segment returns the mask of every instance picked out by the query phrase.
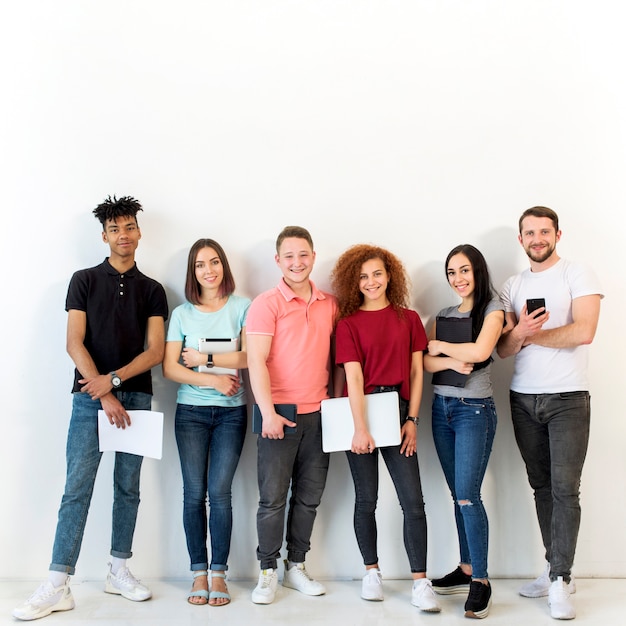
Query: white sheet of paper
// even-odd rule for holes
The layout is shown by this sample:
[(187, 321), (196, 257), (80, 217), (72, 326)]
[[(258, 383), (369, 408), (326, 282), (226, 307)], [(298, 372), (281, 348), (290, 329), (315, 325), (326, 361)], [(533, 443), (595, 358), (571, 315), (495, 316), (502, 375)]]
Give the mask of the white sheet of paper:
[(164, 413), (145, 410), (132, 410), (128, 411), (131, 421), (131, 426), (124, 429), (111, 425), (104, 411), (99, 409), (98, 415), (99, 451), (119, 451), (158, 459), (162, 459), (163, 427)]

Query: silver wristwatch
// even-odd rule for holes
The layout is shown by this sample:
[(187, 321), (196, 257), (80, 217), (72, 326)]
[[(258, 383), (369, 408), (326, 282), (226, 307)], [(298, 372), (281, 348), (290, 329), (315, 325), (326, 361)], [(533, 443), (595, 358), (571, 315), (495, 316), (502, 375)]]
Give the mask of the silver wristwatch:
[(112, 387), (117, 389), (121, 386), (122, 382), (121, 378), (119, 377), (115, 371), (114, 371), (110, 373)]

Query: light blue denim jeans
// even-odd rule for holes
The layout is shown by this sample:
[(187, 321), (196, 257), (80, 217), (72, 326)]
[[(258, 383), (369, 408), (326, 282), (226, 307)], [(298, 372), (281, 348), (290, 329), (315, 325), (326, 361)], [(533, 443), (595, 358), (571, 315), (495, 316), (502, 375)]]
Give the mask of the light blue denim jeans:
[(206, 570), (208, 566), (207, 537), (207, 492), (210, 512), (208, 520), (211, 546), (211, 570), (226, 571), (230, 549), (232, 530), (232, 484), (245, 439), (247, 420), (246, 406), (227, 407), (178, 404), (175, 417), (175, 432), (180, 458), (184, 490), (183, 522), (192, 571)]
[(576, 549), (581, 516), (579, 493), (582, 471), (587, 451), (590, 428), (590, 394), (586, 391), (546, 394), (524, 394), (510, 391), (511, 412), (516, 440), (526, 467), (529, 482), (534, 492), (537, 515), (545, 550), (545, 558), (550, 564), (550, 578), (554, 581), (560, 576), (569, 583)]
[[(97, 415), (102, 406), (99, 400), (94, 401), (87, 393), (73, 393), (73, 407), (66, 447), (66, 457), (67, 471), (65, 488), (59, 511), (50, 570), (64, 572), (73, 575), (80, 550), (97, 472), (102, 454), (99, 450)], [(130, 558), (139, 502), (140, 473), (143, 457), (116, 451), (114, 469), (114, 497), (112, 515), (111, 555), (120, 558)], [(148, 393), (115, 391), (115, 395), (127, 410), (150, 410), (152, 396)]]
[(487, 566), (489, 531), (488, 520), (481, 496), (481, 488), (491, 451), (496, 429), (497, 417), (493, 398), (453, 398), (435, 394), (432, 403), (432, 429), (435, 446), (453, 501), (460, 552), (460, 563), (471, 564), (473, 578), (479, 579), (488, 578)]

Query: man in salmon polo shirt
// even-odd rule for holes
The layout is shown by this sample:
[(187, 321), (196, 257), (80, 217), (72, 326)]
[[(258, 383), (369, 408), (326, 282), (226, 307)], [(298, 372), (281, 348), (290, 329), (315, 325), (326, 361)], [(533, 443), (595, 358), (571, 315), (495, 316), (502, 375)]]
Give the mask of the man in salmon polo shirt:
[[(262, 416), (262, 429), (257, 442), (259, 505), (257, 513), (258, 557), (260, 564), (259, 581), (250, 598), (256, 604), (270, 604), (274, 600), (278, 583), (277, 566), (282, 546), (287, 495), (291, 486), (286, 536), (287, 546), (283, 585), (308, 595), (317, 596), (325, 593), (325, 587), (309, 575), (304, 564), (316, 515), (325, 485), (330, 456), (322, 451), (320, 413), (321, 401), (327, 397), (331, 374), (331, 342), (337, 310), (335, 297), (319, 290), (309, 278), (316, 259), (311, 236), (306, 229), (298, 226), (286, 226), (277, 237), (275, 260), (283, 275), (276, 287), (257, 296), (249, 309), (246, 326), (249, 375), (254, 396)], [(297, 424), (277, 413), (274, 404), (297, 404)]]

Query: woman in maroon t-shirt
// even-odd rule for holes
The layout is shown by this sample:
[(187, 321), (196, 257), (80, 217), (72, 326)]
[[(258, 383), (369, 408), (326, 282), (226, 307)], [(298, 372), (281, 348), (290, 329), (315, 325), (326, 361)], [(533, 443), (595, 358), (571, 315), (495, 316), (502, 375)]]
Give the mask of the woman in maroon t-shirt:
[[(366, 569), (361, 595), (365, 600), (380, 601), (384, 598), (377, 549), (377, 528), (375, 515), (378, 492), (378, 454), (379, 450), (392, 477), (404, 516), (404, 542), (413, 579), (411, 603), (423, 611), (438, 612), (440, 608), (426, 574), (426, 521), (416, 449), (418, 416), (423, 384), (423, 351), (427, 345), (427, 338), (419, 315), (407, 307), (409, 300), (409, 281), (402, 262), (386, 249), (360, 243), (350, 248), (339, 258), (332, 274), (333, 287), (338, 300), (340, 313), (336, 333), (336, 362), (345, 368), (347, 391), (354, 421), (354, 433), (351, 450), (346, 452), (355, 487), (354, 529)], [(368, 428), (365, 409), (365, 394), (397, 390), (400, 400), (401, 441), (399, 445), (378, 448)]]

